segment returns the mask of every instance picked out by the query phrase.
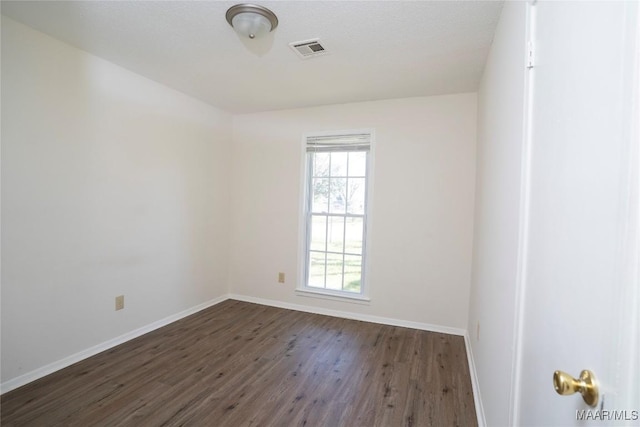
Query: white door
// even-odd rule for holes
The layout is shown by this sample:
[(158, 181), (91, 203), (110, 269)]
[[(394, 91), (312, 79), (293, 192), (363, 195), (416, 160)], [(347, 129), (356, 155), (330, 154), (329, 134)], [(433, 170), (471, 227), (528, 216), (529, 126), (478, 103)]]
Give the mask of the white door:
[[(638, 153), (638, 6), (638, 2), (556, 2), (540, 1), (530, 6), (534, 59), (530, 74), (529, 201), (523, 269), (524, 285), (514, 421), (519, 425), (541, 426), (546, 425), (640, 425), (638, 414), (640, 407), (638, 359), (638, 171), (640, 163)], [(554, 391), (552, 377), (555, 370), (563, 370), (577, 378), (583, 369), (592, 370), (599, 382), (600, 398), (596, 408), (585, 404), (580, 394), (561, 396)]]

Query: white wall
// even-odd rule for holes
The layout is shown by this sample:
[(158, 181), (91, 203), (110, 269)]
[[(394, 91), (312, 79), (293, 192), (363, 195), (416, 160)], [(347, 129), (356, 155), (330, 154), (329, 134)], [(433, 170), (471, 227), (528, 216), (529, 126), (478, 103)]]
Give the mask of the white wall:
[(468, 329), (487, 425), (509, 426), (510, 391), (513, 367), (517, 269), (518, 265), (523, 134), (524, 118), (526, 10), (526, 2), (507, 2), (504, 6), (487, 62), (478, 96), (478, 133), (473, 264)]
[[(232, 235), (230, 262), (230, 291), (237, 294), (281, 302), (464, 329), (466, 328), (471, 258), (476, 129), (476, 94), (459, 94), (339, 105), (233, 116)], [(299, 217), (301, 202), (302, 134), (318, 131), (335, 131), (358, 128), (375, 128), (375, 154), (371, 243), (370, 305), (359, 305), (300, 296), (295, 294), (299, 254)], [(284, 285), (276, 283), (278, 271), (286, 272), (287, 280)]]
[[(2, 29), (2, 382), (6, 381), (90, 347), (226, 293), (228, 258), (228, 183), (232, 118), (220, 111), (3, 17)], [(114, 296), (125, 294), (126, 308), (114, 312)]]

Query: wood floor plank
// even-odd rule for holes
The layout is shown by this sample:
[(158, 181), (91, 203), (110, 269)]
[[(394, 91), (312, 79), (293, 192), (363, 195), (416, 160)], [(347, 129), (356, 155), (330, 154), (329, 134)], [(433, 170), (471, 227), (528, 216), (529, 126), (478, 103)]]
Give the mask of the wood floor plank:
[(325, 426), (331, 427), (386, 426), (473, 426), (477, 425), (464, 342), (462, 337), (312, 314), (229, 300), (90, 358), (3, 395), (0, 400), (0, 425), (5, 426)]

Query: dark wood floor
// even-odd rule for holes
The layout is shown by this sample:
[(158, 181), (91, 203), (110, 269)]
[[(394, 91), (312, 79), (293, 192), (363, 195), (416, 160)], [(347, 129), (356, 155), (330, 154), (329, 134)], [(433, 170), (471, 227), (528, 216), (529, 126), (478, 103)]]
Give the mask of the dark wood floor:
[(323, 316), (229, 300), (133, 340), (3, 395), (1, 399), (1, 425), (8, 426), (252, 426), (477, 426), (463, 337)]

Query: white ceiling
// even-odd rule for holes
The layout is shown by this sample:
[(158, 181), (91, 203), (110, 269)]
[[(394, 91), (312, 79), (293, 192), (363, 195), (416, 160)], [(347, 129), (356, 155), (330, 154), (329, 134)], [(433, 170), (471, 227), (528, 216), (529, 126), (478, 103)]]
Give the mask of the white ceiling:
[[(270, 8), (279, 18), (279, 26), (267, 38), (258, 40), (241, 39), (226, 22), (225, 13), (234, 1), (1, 1), (2, 14), (98, 56), (232, 113), (241, 113), (373, 100), (477, 91), (478, 86), (502, 6), (501, 1), (258, 1), (260, 5)], [(289, 48), (288, 43), (320, 37), (331, 54), (302, 60)]]

